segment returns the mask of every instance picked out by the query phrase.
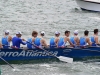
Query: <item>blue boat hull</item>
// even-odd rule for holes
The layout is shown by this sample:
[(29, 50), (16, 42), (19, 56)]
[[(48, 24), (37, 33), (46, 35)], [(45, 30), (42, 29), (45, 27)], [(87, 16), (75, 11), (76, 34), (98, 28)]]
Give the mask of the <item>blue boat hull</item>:
[[(0, 56), (6, 60), (9, 61), (24, 60), (33, 60), (38, 59), (36, 60), (41, 59), (45, 59), (54, 58), (56, 57), (51, 56), (49, 53), (44, 51), (40, 49), (32, 49), (34, 50), (30, 49), (26, 50), (20, 49), (16, 50), (18, 49), (1, 49), (0, 52)], [(70, 57), (76, 59), (80, 59), (92, 57), (92, 58), (99, 57), (100, 57), (100, 47), (90, 47), (86, 48), (59, 48), (45, 49), (47, 50), (51, 53), (52, 53), (57, 56), (63, 56)]]

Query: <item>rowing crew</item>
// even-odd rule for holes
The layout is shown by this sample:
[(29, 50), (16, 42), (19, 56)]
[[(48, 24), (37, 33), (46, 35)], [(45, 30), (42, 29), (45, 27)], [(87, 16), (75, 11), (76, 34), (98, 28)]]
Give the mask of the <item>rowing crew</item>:
[(46, 41), (43, 36), (45, 35), (45, 33), (43, 30), (40, 34), (40, 36), (38, 36), (38, 32), (37, 31), (33, 31), (32, 33), (32, 37), (30, 38), (26, 41), (25, 39), (21, 39), (22, 34), (19, 30), (16, 34), (16, 36), (12, 37), (9, 35), (9, 31), (7, 30), (6, 29), (5, 34), (3, 38), (2, 39), (2, 44), (0, 44), (0, 47), (4, 46), (2, 47), (6, 49), (9, 48), (10, 44), (11, 41), (12, 43), (12, 47), (15, 48), (20, 48), (20, 44), (27, 45), (27, 48), (32, 49), (37, 48), (33, 45), (35, 45), (41, 48), (46, 47), (48, 47), (50, 46), (50, 48), (59, 47), (66, 47), (66, 43), (69, 42), (70, 46), (73, 47), (82, 46), (86, 46), (88, 44), (90, 46), (98, 46), (96, 45), (100, 44), (98, 40), (98, 29), (94, 29), (94, 35), (90, 38), (88, 37), (89, 31), (85, 30), (84, 32), (84, 36), (79, 38), (78, 35), (78, 30), (75, 30), (74, 32), (74, 36), (70, 38), (69, 39), (70, 33), (71, 32), (67, 30), (65, 31), (65, 35), (64, 37), (60, 37), (60, 34), (57, 30), (55, 33), (55, 37), (52, 37), (50, 40), (50, 44), (49, 46), (47, 45)]

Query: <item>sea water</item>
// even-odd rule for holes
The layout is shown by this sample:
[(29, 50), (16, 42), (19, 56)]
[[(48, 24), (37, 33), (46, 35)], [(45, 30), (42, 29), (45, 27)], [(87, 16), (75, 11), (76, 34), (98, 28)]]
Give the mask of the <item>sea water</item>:
[[(88, 30), (90, 31), (89, 36), (92, 36), (93, 34), (93, 30), (94, 28), (98, 28), (100, 31), (100, 13), (96, 12), (96, 13), (94, 12), (82, 11), (76, 3), (75, 0), (0, 0), (0, 37), (1, 39), (4, 34), (5, 29), (6, 30), (10, 30), (10, 35), (15, 36), (15, 33), (18, 31), (22, 31), (23, 35), (22, 34), (22, 38), (28, 39), (27, 38), (31, 37), (31, 34), (34, 29), (40, 33), (42, 30), (46, 32), (45, 37), (46, 40), (49, 45), (49, 39), (53, 36), (55, 31), (59, 31), (61, 34), (61, 36), (64, 36), (64, 31), (66, 30), (70, 30), (71, 32), (71, 36), (73, 36), (73, 31), (75, 30), (79, 30), (79, 36), (83, 36), (84, 34), (83, 35), (84, 30)], [(71, 64), (67, 63), (51, 61), (50, 62), (44, 61), (46, 62), (41, 62), (28, 64), (24, 64), (20, 63), (21, 64), (10, 64), (14, 67), (18, 69), (18, 71), (15, 70), (15, 71), (10, 67), (7, 65), (1, 65), (2, 73), (2, 75), (100, 75), (100, 62), (95, 60), (91, 61), (93, 62), (79, 61), (75, 61)], [(100, 34), (99, 32), (99, 36), (100, 38)]]

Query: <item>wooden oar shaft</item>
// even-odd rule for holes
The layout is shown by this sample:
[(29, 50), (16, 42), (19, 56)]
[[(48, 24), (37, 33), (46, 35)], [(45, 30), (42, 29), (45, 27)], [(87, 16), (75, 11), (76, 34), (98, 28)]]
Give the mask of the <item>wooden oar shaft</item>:
[(14, 69), (14, 67), (1, 57), (0, 58), (2, 60), (6, 63), (12, 68)]

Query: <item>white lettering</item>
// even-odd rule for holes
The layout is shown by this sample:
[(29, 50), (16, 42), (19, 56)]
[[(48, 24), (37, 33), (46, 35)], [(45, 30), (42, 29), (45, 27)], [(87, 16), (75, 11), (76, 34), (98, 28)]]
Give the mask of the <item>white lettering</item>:
[(32, 53), (31, 57), (32, 56), (33, 57), (34, 56), (38, 56), (40, 54), (36, 53)]
[(55, 51), (54, 53), (55, 57), (58, 53), (58, 51)]
[(5, 54), (5, 52), (0, 52), (0, 56), (4, 56)]
[(9, 52), (9, 53), (8, 57), (13, 56), (11, 55), (15, 52)]
[(9, 52), (6, 52), (4, 56), (5, 56), (5, 57), (9, 55)]
[(18, 56), (19, 53), (17, 52), (15, 52), (11, 55), (14, 57)]
[(24, 50), (20, 52), (15, 51), (17, 52), (3, 52), (5, 51), (0, 52), (0, 56), (7, 57), (11, 57), (9, 56), (16, 57), (21, 57), (19, 56), (26, 57), (33, 57), (36, 56), (34, 57), (40, 56), (38, 57), (45, 56), (51, 56), (59, 54), (58, 53), (58, 51), (52, 52), (54, 51), (49, 52), (41, 51), (37, 51), (39, 50), (35, 51), (31, 50), (32, 51), (24, 51)]
[(23, 56), (24, 58), (25, 54), (25, 51), (24, 50), (17, 56)]
[(26, 57), (31, 55), (33, 53), (28, 51), (26, 54)]

